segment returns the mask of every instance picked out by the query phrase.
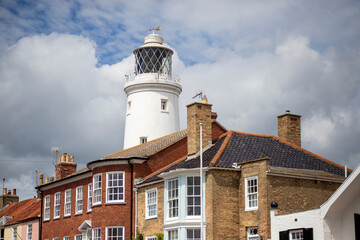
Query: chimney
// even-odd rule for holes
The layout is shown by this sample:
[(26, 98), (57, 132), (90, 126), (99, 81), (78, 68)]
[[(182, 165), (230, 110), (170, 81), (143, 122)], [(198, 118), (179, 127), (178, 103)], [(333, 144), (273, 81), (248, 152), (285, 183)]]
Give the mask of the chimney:
[(203, 139), (202, 137), (203, 149), (209, 144), (211, 144), (212, 136), (212, 117), (213, 115), (211, 111), (212, 107), (212, 104), (208, 104), (207, 101), (203, 101), (203, 103), (197, 103), (197, 102), (187, 105), (187, 128), (188, 134), (187, 139), (188, 155), (192, 155), (196, 153), (200, 150), (200, 123), (204, 124), (203, 125)]
[(49, 183), (49, 178), (47, 177), (45, 177), (45, 184)]
[(4, 196), (7, 195), (7, 188), (4, 188), (3, 190), (3, 194)]
[(13, 189), (13, 195), (16, 195), (16, 189)]
[(39, 185), (43, 185), (44, 183), (44, 177), (43, 173), (40, 173), (39, 178)]
[(8, 195), (11, 195), (11, 190), (9, 190), (8, 193)]
[(68, 176), (76, 172), (77, 163), (74, 163), (74, 156), (70, 156), (66, 153), (63, 154), (59, 156), (59, 161), (56, 165), (56, 180), (58, 180)]
[(54, 176), (51, 176), (50, 178), (50, 182), (53, 182), (54, 180)]
[(301, 147), (301, 116), (299, 115), (292, 114), (291, 115), (290, 110), (286, 110), (286, 113), (277, 117), (278, 119), (278, 137), (284, 140), (300, 147)]

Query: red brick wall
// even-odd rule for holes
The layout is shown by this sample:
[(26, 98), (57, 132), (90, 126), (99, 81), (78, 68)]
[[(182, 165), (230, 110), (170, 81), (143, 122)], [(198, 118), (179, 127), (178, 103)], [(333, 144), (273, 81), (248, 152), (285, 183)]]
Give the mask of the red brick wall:
[[(42, 239), (48, 239), (50, 240), (54, 237), (59, 237), (60, 240), (64, 236), (70, 235), (70, 239), (74, 239), (74, 234), (78, 234), (82, 233), (78, 231), (78, 227), (86, 220), (91, 219), (91, 212), (87, 213), (87, 203), (88, 185), (92, 180), (91, 178), (87, 178), (75, 182), (54, 188), (43, 192), (43, 202), (46, 195), (50, 195), (50, 220), (46, 221), (42, 223)], [(83, 185), (83, 213), (79, 215), (75, 215), (75, 209), (76, 187)], [(64, 202), (65, 190), (70, 189), (71, 187), (71, 217), (64, 217)], [(60, 218), (54, 220), (54, 195), (56, 192), (60, 192)], [(44, 216), (44, 214), (41, 215)]]

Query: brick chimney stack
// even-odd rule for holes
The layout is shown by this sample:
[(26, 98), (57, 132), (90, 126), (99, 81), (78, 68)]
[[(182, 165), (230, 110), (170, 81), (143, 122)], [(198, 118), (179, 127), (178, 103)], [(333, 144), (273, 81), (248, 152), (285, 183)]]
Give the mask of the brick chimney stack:
[(74, 163), (74, 157), (72, 156), (67, 155), (67, 153), (65, 153), (59, 156), (59, 161), (56, 165), (56, 180), (58, 180), (68, 176), (76, 172), (77, 163)]
[(300, 147), (301, 147), (301, 116), (299, 115), (291, 114), (289, 110), (286, 110), (286, 113), (277, 117), (278, 119), (278, 137), (282, 139)]
[(201, 103), (197, 103), (197, 102), (187, 105), (187, 126), (188, 134), (187, 139), (188, 155), (192, 155), (196, 153), (200, 150), (200, 123), (204, 124), (203, 125), (203, 139), (202, 137), (203, 148), (212, 143), (212, 118), (216, 118), (215, 114), (211, 113), (212, 104), (208, 104), (206, 100)]

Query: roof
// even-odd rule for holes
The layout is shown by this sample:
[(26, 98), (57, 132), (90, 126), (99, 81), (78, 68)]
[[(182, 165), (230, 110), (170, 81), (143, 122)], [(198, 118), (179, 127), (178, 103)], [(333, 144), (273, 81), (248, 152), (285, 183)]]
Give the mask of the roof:
[(137, 157), (146, 157), (151, 156), (164, 149), (184, 138), (188, 135), (186, 129), (165, 136), (148, 142), (143, 144), (138, 145), (112, 154), (107, 155), (101, 159), (105, 160), (122, 158)]
[[(307, 150), (292, 144), (272, 135), (262, 135), (245, 133), (233, 131), (229, 131), (224, 134), (210, 147), (204, 151), (203, 158), (203, 167), (214, 168), (234, 169), (233, 164), (241, 165), (251, 161), (268, 158), (270, 161), (270, 166), (274, 169), (283, 169), (293, 169), (294, 172), (301, 170), (307, 174), (320, 174), (323, 176), (329, 176), (340, 177), (344, 176), (344, 167), (319, 156)], [(149, 176), (142, 182), (138, 186), (160, 180), (159, 174), (167, 172), (177, 169), (183, 169), (200, 168), (199, 156), (195, 157), (185, 158), (177, 161), (163, 169)]]
[(7, 205), (4, 209), (0, 211), (0, 218), (4, 216), (8, 216), (12, 217), (8, 222), (7, 220), (6, 225), (14, 224), (15, 223), (22, 222), (39, 217), (40, 213), (40, 207), (41, 201), (40, 200), (36, 198), (31, 198), (33, 199), (29, 199)]

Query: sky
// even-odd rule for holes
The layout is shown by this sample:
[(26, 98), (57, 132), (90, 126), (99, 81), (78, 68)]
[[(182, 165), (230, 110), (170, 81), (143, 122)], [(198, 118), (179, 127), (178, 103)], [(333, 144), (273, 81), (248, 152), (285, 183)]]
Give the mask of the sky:
[(186, 105), (195, 101), (192, 97), (202, 90), (218, 115), (218, 121), (228, 130), (277, 136), (277, 117), (287, 110), (302, 116), (302, 147), (339, 164), (355, 168), (360, 162), (360, 0), (272, 0), (249, 1), (227, 0), (188, 0), (180, 1), (166, 0), (137, 0), (131, 1), (109, 0), (50, 1), (46, 0), (27, 1), (13, 0), (0, 0), (0, 179), (5, 178), (5, 187), (11, 189), (16, 188), (20, 199), (30, 198), (36, 195), (35, 189), (37, 176), (41, 171), (46, 177), (55, 176), (52, 147), (61, 147), (61, 153), (73, 154), (80, 170), (87, 162), (96, 160), (108, 154), (122, 150), (125, 119), (126, 96), (123, 90), (125, 75), (134, 72), (133, 50), (140, 46), (151, 28), (161, 26), (162, 30), (158, 32), (175, 52), (173, 56), (173, 74), (179, 75), (183, 91), (179, 100), (181, 129), (186, 128)]

